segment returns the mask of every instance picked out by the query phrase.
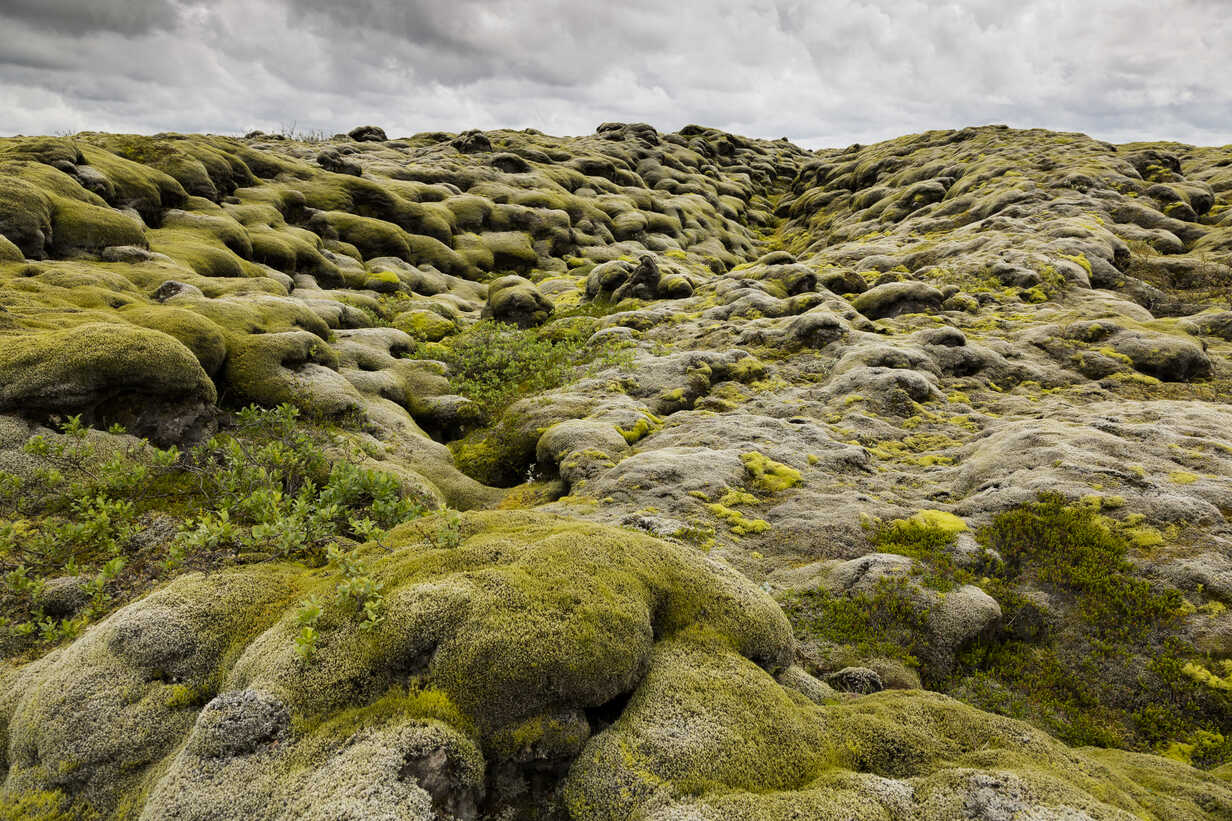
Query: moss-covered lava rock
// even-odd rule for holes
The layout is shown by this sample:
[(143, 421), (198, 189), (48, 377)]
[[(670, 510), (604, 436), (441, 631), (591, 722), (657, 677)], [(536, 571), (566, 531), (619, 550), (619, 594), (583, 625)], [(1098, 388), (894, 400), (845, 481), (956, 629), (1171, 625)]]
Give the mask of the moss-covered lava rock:
[(1168, 143), (1114, 145), (1081, 135), (993, 126), (924, 132), (868, 145), (812, 150), (693, 125), (665, 134), (644, 123), (602, 123), (593, 134), (556, 138), (531, 129), (390, 135), (374, 124), (310, 143), (277, 135), (82, 135), (0, 139), (0, 649), (0, 817), (141, 818), (1201, 818), (1228, 818), (1232, 707), (1232, 330), (1232, 181), (1229, 150)]

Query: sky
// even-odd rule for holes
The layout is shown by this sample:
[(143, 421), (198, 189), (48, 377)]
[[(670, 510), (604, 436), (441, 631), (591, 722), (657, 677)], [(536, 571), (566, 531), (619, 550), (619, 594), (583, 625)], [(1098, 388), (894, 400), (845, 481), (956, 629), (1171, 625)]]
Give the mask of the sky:
[(361, 124), (380, 124), (392, 137), (425, 131), (532, 127), (556, 135), (589, 134), (603, 121), (648, 122), (666, 132), (694, 122), (754, 137), (786, 137), (807, 148), (839, 147), (933, 129), (993, 123), (1083, 132), (1114, 142), (1160, 138), (1211, 146), (1232, 143), (1232, 0), (632, 0), (593, 2), (554, 0), (0, 0), (0, 135), (170, 131), (239, 134), (251, 130), (333, 134)]

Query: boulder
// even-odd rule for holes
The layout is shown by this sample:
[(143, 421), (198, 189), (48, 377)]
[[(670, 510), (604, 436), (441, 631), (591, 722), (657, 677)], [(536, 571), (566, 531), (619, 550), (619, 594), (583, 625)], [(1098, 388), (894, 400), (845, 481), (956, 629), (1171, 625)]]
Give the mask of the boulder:
[(852, 301), (852, 305), (862, 314), (871, 319), (878, 319), (894, 317), (903, 314), (932, 312), (939, 309), (945, 299), (942, 292), (926, 283), (910, 281), (890, 282), (876, 286), (856, 296)]
[(386, 132), (380, 127), (373, 125), (363, 125), (355, 128), (348, 132), (348, 136), (353, 140), (361, 142), (383, 142), (387, 140)]
[(1193, 341), (1178, 336), (1144, 331), (1134, 331), (1118, 335), (1109, 343), (1116, 352), (1129, 358), (1136, 370), (1164, 381), (1183, 382), (1208, 377), (1212, 371), (1212, 362), (1200, 345)]
[(319, 166), (328, 171), (355, 176), (362, 176), (362, 168), (358, 163), (344, 158), (337, 149), (330, 148), (322, 151), (317, 156), (316, 161)]
[(532, 282), (520, 276), (512, 275), (500, 278), (489, 285), (488, 298), (483, 311), (483, 316), (497, 321), (516, 325), (521, 328), (533, 327), (546, 321), (553, 311), (553, 305)]
[(877, 672), (866, 667), (846, 667), (827, 676), (825, 682), (838, 691), (865, 695), (882, 691), (884, 687), (881, 679)]
[(612, 299), (618, 301), (628, 298), (648, 300), (656, 298), (659, 294), (659, 289), (661, 274), (656, 260), (654, 256), (647, 254), (641, 256), (640, 260), (627, 279), (613, 292)]
[(483, 132), (478, 130), (469, 130), (461, 133), (449, 143), (460, 153), (467, 154), (489, 152), (493, 150), (491, 142), (487, 135)]

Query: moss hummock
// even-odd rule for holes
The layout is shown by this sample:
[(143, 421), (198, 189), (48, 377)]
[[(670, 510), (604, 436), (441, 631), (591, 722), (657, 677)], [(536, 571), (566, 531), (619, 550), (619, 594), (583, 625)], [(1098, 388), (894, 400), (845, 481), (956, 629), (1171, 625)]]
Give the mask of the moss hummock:
[(212, 404), (216, 398), (215, 388), (193, 353), (175, 338), (162, 332), (116, 323), (88, 323), (71, 329), (0, 336), (0, 409), (70, 412), (93, 407), (114, 396), (138, 394), (163, 400), (194, 399)]

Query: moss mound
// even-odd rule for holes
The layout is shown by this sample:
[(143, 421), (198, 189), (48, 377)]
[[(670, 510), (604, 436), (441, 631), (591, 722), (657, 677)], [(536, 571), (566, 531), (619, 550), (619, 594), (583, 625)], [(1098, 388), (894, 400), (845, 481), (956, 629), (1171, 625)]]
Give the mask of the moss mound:
[(213, 403), (217, 396), (213, 385), (193, 353), (175, 338), (159, 331), (113, 323), (89, 323), (65, 330), (0, 337), (0, 410), (47, 412), (74, 412), (93, 408), (115, 397), (144, 396), (165, 401), (186, 400)]
[[(61, 793), (73, 811), (142, 818), (196, 816), (275, 818), (288, 805), (320, 818), (347, 805), (416, 817), (516, 814), (577, 818), (676, 817), (681, 812), (721, 818), (772, 817), (807, 808), (819, 817), (863, 811), (888, 817), (902, 809), (940, 819), (982, 788), (978, 778), (1011, 779), (1027, 806), (1113, 817), (1114, 808), (1152, 818), (1171, 806), (1180, 818), (1212, 818), (1232, 807), (1232, 786), (1159, 758), (1092, 758), (1014, 720), (993, 717), (940, 696), (900, 691), (824, 706), (774, 679), (791, 662), (792, 640), (785, 618), (768, 596), (735, 572), (687, 548), (625, 531), (528, 512), (490, 512), (419, 520), (392, 531), (387, 549), (373, 544), (332, 571), (277, 565), (183, 576), (163, 590), (121, 610), (66, 648), (4, 675), (0, 699), (0, 736), (9, 740), (3, 801), (34, 806), (48, 793)], [(312, 652), (298, 652), (305, 625), (313, 625)], [(800, 688), (806, 674), (782, 678)]]

